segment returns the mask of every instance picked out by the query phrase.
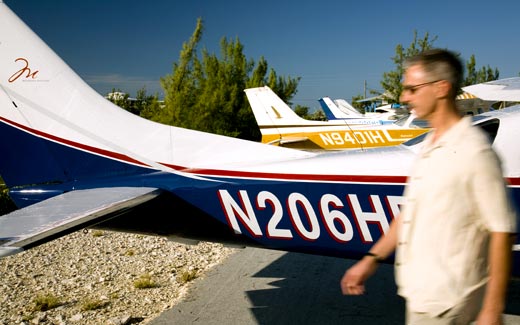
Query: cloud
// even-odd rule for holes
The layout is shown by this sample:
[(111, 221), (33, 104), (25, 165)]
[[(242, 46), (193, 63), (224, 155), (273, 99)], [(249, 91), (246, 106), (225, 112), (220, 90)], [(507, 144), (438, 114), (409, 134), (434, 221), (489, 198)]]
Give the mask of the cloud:
[(117, 74), (107, 74), (105, 75), (92, 75), (82, 76), (83, 79), (94, 89), (103, 96), (110, 92), (114, 89), (123, 91), (131, 96), (135, 96), (139, 90), (145, 87), (148, 95), (152, 95), (158, 93), (161, 99), (163, 96), (163, 91), (160, 85), (159, 78), (155, 79), (152, 79), (148, 77), (138, 76), (128, 76)]

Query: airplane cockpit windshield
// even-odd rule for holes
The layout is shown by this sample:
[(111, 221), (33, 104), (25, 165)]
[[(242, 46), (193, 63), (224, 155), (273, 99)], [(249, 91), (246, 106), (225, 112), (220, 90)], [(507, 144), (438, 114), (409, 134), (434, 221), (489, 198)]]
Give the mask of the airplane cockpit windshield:
[(402, 145), (411, 147), (422, 142), (425, 138), (428, 133), (429, 135), (429, 132), (425, 132), (427, 133), (424, 133), (403, 143), (402, 144)]
[[(500, 119), (490, 119), (480, 122), (478, 122), (486, 118), (485, 116), (476, 116), (472, 118), (473, 124), (481, 128), (487, 134), (491, 144), (493, 143), (496, 137), (500, 123)], [(429, 132), (422, 134), (403, 143), (403, 145), (408, 146), (413, 146), (420, 143), (424, 140), (426, 136)]]
[(500, 123), (500, 119), (494, 119), (486, 120), (481, 123), (478, 123), (479, 117), (478, 119), (474, 118), (474, 124), (478, 126), (483, 130), (485, 131), (488, 136), (490, 143), (493, 143), (496, 137), (499, 127)]
[(409, 114), (405, 114), (407, 115), (403, 116), (395, 121), (394, 124), (398, 125), (402, 127), (419, 128), (429, 128), (428, 122), (425, 120), (419, 119), (414, 116), (415, 115)]

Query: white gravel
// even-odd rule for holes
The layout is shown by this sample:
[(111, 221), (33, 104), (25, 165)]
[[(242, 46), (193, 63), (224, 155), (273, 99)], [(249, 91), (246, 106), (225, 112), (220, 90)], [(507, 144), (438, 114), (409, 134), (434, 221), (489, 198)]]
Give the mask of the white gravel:
[[(186, 282), (181, 277), (191, 274), (201, 277), (210, 269), (220, 263), (236, 250), (219, 244), (203, 242), (196, 245), (187, 245), (175, 243), (161, 237), (148, 236), (95, 230), (77, 232), (16, 255), (0, 259), (0, 325), (23, 324), (110, 324), (145, 324), (180, 301), (190, 287), (190, 281)], [(45, 311), (38, 311), (36, 302), (38, 297), (58, 299), (59, 306)], [(135, 281), (147, 275), (155, 286), (151, 288), (136, 288)]]

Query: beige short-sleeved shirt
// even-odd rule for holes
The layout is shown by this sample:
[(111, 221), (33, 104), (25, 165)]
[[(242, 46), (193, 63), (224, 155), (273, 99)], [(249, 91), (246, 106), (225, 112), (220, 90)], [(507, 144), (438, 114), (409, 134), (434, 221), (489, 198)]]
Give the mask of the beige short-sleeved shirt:
[(395, 267), (399, 294), (405, 298), (411, 311), (428, 313), (435, 317), (459, 303), (470, 294), (481, 291), (487, 280), (487, 257), (490, 232), (515, 232), (515, 216), (503, 177), (499, 159), (491, 147), (485, 133), (478, 128), (472, 126), (470, 118), (466, 117), (456, 124), (435, 143), (431, 144), (431, 137), (427, 137), (414, 165), (405, 190), (405, 205), (399, 219), (398, 238)]

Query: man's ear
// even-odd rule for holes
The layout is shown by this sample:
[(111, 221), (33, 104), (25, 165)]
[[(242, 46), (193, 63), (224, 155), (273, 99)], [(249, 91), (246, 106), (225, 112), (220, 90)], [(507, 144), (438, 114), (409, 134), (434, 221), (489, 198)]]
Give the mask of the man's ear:
[(437, 96), (440, 98), (444, 98), (449, 97), (451, 93), (452, 87), (451, 83), (450, 83), (446, 80), (441, 80), (437, 82), (436, 83), (436, 88)]

